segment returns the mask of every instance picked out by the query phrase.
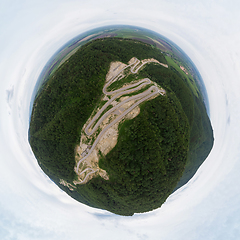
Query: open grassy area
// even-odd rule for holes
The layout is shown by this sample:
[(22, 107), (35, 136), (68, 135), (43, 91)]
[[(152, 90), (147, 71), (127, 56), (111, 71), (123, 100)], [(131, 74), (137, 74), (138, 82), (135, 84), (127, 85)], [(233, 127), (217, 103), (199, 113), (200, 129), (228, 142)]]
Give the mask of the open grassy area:
[(166, 56), (166, 60), (167, 60), (169, 66), (171, 66), (177, 70), (183, 79), (186, 79), (187, 83), (196, 97), (200, 96), (199, 95), (199, 91), (194, 80), (191, 76), (190, 73), (188, 76), (185, 72), (184, 74), (184, 71), (180, 69), (180, 66), (184, 64), (178, 63), (178, 64), (168, 56)]

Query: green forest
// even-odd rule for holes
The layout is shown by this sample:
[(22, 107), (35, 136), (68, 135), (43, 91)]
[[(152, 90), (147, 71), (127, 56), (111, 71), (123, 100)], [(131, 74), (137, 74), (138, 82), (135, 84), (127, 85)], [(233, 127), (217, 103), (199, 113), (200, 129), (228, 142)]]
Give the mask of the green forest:
[(140, 114), (133, 119), (125, 121), (119, 128), (118, 144), (106, 156), (102, 156), (99, 163), (100, 167), (106, 170), (109, 175), (109, 180), (105, 180), (100, 177), (94, 178), (86, 184), (76, 186), (76, 190), (72, 191), (60, 184), (60, 179), (64, 179), (71, 184), (76, 177), (74, 170), (75, 161), (74, 156), (74, 150), (80, 139), (81, 129), (102, 97), (102, 90), (111, 61), (120, 61), (126, 64), (133, 56), (141, 60), (148, 58), (154, 58), (160, 62), (167, 64), (167, 61), (159, 49), (148, 44), (136, 40), (116, 38), (105, 38), (91, 41), (83, 46), (51, 75), (34, 101), (29, 130), (29, 142), (39, 164), (43, 171), (62, 189), (76, 200), (93, 207), (104, 209), (120, 215), (131, 215), (152, 210), (161, 206), (172, 192), (187, 182), (193, 175), (208, 155), (213, 145), (213, 135), (211, 125), (203, 101), (194, 95), (186, 80), (177, 70), (172, 67), (166, 68), (152, 63), (146, 65), (140, 73), (142, 77), (147, 77), (154, 81), (166, 90), (166, 96), (160, 96), (150, 101), (145, 102), (140, 105)]

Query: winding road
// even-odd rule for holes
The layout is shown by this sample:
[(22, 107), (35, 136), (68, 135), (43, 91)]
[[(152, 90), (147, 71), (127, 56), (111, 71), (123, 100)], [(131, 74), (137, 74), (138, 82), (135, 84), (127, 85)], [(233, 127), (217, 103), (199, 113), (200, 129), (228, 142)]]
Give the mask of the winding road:
[[(119, 109), (123, 105), (131, 101), (135, 102), (129, 107), (122, 112), (100, 132), (86, 156), (83, 157), (77, 164), (76, 172), (77, 172), (79, 176), (89, 170), (90, 171), (79, 184), (85, 183), (89, 175), (94, 173), (98, 170), (94, 170), (89, 167), (83, 170), (82, 172), (78, 173), (80, 164), (90, 155), (95, 148), (99, 141), (106, 132), (111, 127), (118, 122), (125, 116), (141, 103), (154, 96), (158, 94), (164, 95), (166, 93), (164, 89), (161, 89), (152, 83), (151, 79), (145, 78), (137, 82), (121, 88), (110, 92), (107, 91), (107, 89), (119, 76), (126, 68), (131, 67), (131, 72), (135, 75), (142, 66), (149, 62), (144, 62), (137, 67), (140, 62), (136, 57), (134, 62), (126, 66), (115, 74), (105, 85), (103, 88), (103, 93), (107, 96), (112, 96), (97, 113), (92, 119), (86, 127), (84, 131), (89, 136), (95, 133), (98, 128), (105, 119), (111, 114), (115, 114), (114, 112)], [(124, 95), (130, 94), (136, 92), (146, 86), (152, 84), (148, 89), (141, 93), (129, 97), (116, 105), (110, 109), (100, 117), (100, 116), (115, 100)], [(169, 67), (166, 65), (161, 63), (165, 67)], [(95, 122), (94, 126), (91, 130), (91, 128)]]

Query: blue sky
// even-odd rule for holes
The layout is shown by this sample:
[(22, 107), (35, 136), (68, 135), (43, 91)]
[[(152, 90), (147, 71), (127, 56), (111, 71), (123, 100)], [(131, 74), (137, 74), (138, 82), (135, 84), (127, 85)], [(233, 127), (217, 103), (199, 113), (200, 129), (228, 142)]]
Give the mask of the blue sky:
[[(95, 239), (168, 240), (237, 239), (240, 234), (240, 189), (238, 185), (240, 181), (240, 126), (239, 122), (240, 112), (240, 14), (240, 2), (236, 0), (212, 0), (192, 1), (188, 0), (130, 1), (91, 0), (87, 1), (78, 0), (27, 0), (17, 1), (0, 0), (0, 52), (0, 155), (0, 240), (67, 239)], [(193, 61), (202, 75), (209, 97), (211, 120), (214, 129), (215, 143), (212, 152), (190, 182), (170, 196), (161, 208), (148, 213), (137, 214), (132, 217), (123, 217), (88, 207), (73, 200), (60, 190), (46, 177), (38, 166), (27, 141), (29, 106), (33, 90), (39, 74), (48, 60), (64, 43), (80, 33), (98, 27), (113, 24), (128, 24), (151, 29), (169, 38), (184, 50)]]

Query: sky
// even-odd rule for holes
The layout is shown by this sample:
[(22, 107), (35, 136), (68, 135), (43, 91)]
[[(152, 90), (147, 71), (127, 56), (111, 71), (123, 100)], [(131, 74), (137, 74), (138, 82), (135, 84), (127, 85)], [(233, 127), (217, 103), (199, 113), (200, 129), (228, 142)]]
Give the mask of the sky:
[[(240, 112), (240, 2), (236, 0), (181, 0), (138, 1), (82, 0), (0, 0), (0, 185), (0, 240), (51, 240), (94, 239), (168, 240), (237, 239), (240, 235), (240, 189), (238, 185), (240, 181), (240, 126), (239, 122)], [(127, 217), (120, 216), (86, 206), (72, 199), (49, 180), (39, 167), (28, 143), (29, 111), (32, 94), (38, 77), (46, 63), (57, 50), (69, 40), (81, 33), (99, 27), (114, 24), (124, 24), (147, 28), (163, 35), (177, 44), (194, 62), (202, 76), (208, 94), (210, 109), (210, 117), (214, 132), (214, 146), (209, 156), (189, 182), (170, 196), (161, 208), (150, 212)]]

